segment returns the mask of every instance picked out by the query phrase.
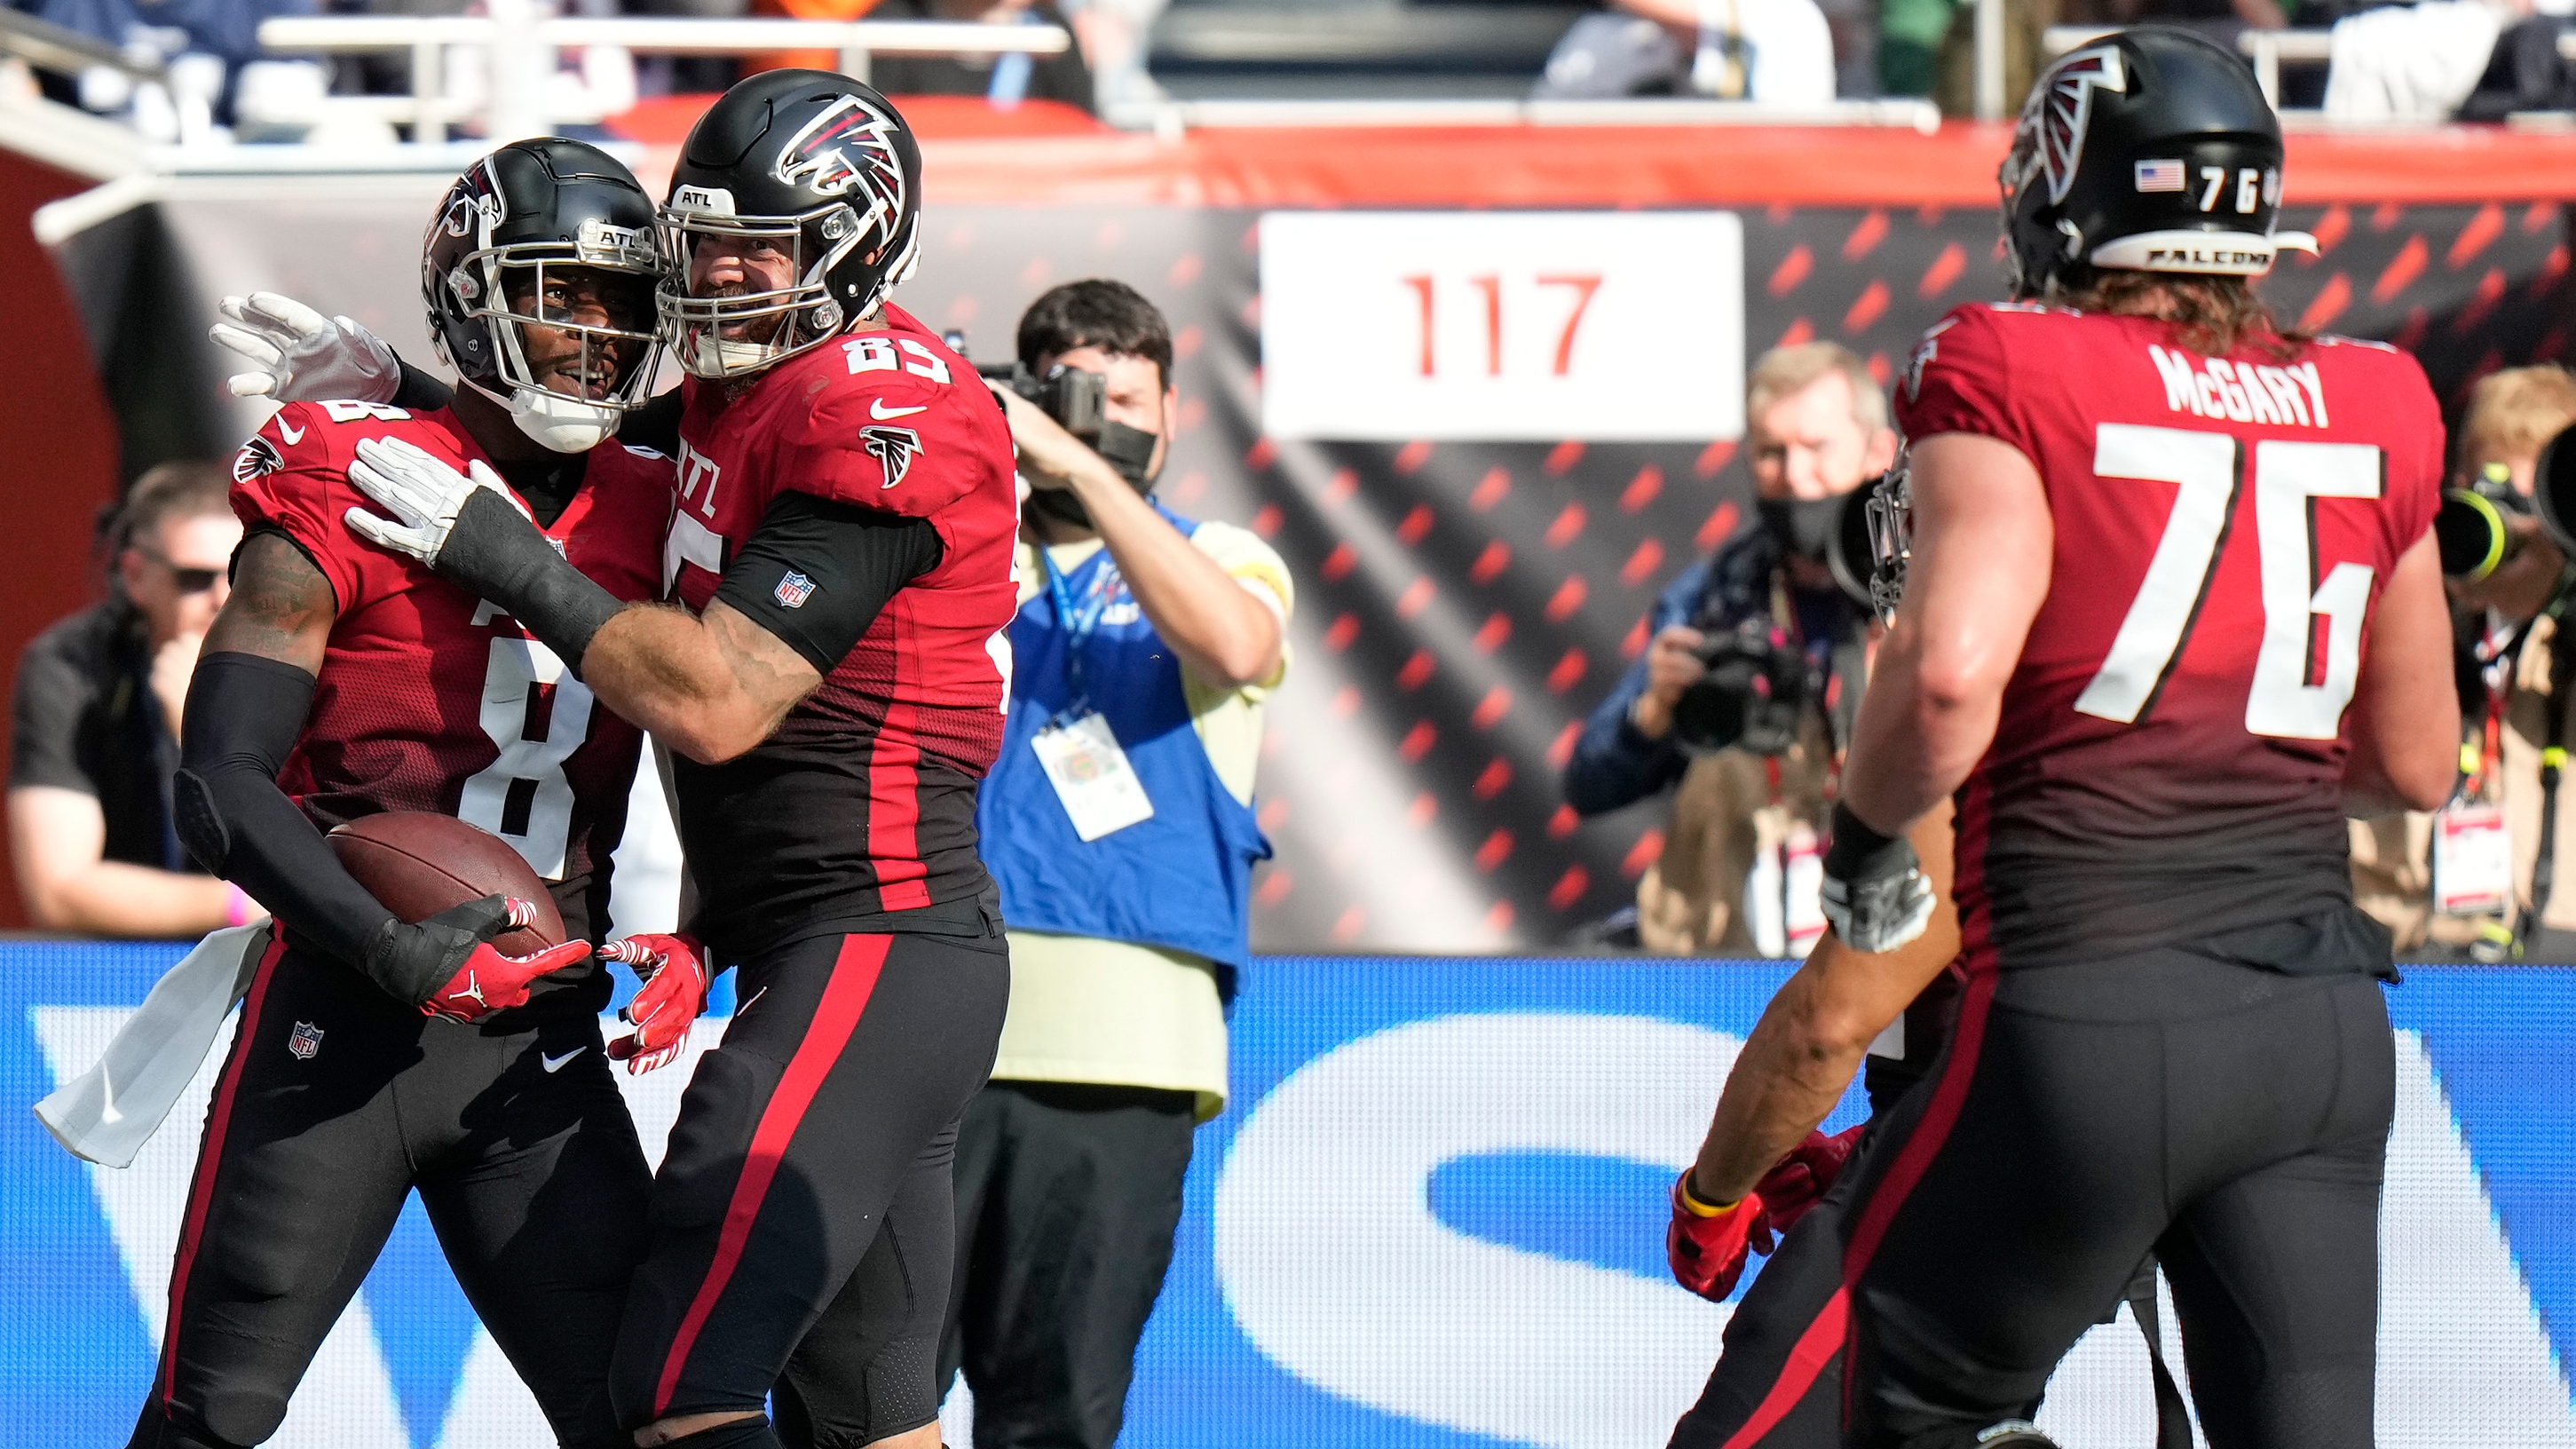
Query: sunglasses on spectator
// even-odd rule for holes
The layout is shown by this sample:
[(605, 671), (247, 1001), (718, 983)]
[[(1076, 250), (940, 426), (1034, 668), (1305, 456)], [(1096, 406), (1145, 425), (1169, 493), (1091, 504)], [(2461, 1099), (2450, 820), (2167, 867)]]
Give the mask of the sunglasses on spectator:
[(211, 590), (223, 571), (219, 569), (179, 567), (166, 557), (154, 551), (137, 547), (136, 552), (169, 572), (179, 593), (183, 595), (197, 595)]

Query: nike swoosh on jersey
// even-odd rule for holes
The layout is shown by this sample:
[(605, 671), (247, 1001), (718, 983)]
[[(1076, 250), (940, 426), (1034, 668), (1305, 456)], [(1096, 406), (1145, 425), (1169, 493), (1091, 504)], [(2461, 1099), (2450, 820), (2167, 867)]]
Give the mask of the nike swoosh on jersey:
[(299, 445), (306, 430), (291, 427), (281, 416), (278, 421), (278, 430), (282, 439), (290, 445)]
[(541, 1054), (541, 1066), (546, 1073), (553, 1074), (564, 1065), (587, 1050), (585, 1046), (576, 1048), (559, 1056), (550, 1056)]
[(920, 405), (891, 409), (885, 408), (881, 398), (873, 398), (871, 402), (871, 418), (881, 421), (911, 415), (927, 410), (927, 405)]

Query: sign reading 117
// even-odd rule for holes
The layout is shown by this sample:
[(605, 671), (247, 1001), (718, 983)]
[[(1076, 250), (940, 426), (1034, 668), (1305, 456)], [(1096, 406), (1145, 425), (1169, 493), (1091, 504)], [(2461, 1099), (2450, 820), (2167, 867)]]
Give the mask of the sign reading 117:
[[(1571, 301), (1555, 340), (1551, 372), (1560, 377), (1568, 375), (1578, 330), (1603, 277), (1598, 273), (1582, 274), (1538, 274), (1533, 279), (1537, 286), (1567, 288)], [(1466, 277), (1467, 286), (1480, 294), (1484, 324), (1484, 374), (1490, 377), (1503, 374), (1504, 332), (1503, 281), (1497, 272)], [(1417, 296), (1420, 320), (1418, 365), (1420, 376), (1431, 377), (1438, 373), (1435, 281), (1432, 275), (1423, 272), (1399, 278)]]

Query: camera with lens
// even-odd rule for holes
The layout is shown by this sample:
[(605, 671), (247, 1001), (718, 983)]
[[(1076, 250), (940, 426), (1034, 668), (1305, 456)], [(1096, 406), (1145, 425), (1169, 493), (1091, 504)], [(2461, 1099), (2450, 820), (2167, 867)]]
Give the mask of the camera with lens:
[(2513, 488), (2509, 471), (2503, 464), (2489, 464), (2469, 486), (2446, 489), (2433, 524), (2442, 571), (2447, 578), (2466, 583), (2483, 581), (2518, 551), (2524, 539), (2511, 529), (2511, 519), (2532, 514), (2533, 504)]
[(1693, 623), (1706, 637), (1695, 653), (1708, 672), (1684, 691), (1673, 707), (1672, 738), (1685, 751), (1696, 756), (1736, 747), (1758, 755), (1783, 755), (1797, 742), (1805, 708), (1825, 695), (1825, 669), (1765, 620), (1748, 620), (1729, 629), (1704, 620)]
[[(1041, 376), (1019, 361), (1003, 364), (978, 364), (978, 374), (1039, 407), (1069, 433), (1080, 439), (1141, 493), (1150, 492), (1157, 435), (1106, 418), (1106, 380), (1102, 374), (1057, 363)], [(963, 332), (950, 331), (942, 339), (962, 356), (967, 355)]]

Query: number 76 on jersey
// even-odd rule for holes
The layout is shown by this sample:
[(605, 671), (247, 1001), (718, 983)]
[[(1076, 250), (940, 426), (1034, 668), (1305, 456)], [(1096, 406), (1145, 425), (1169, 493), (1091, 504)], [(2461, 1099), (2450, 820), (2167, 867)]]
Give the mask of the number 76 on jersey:
[(1271, 437), (1371, 440), (1701, 441), (1742, 436), (1743, 349), (1742, 226), (1732, 213), (1407, 213), (1285, 212), (1265, 215), (1260, 225), (1263, 426)]

